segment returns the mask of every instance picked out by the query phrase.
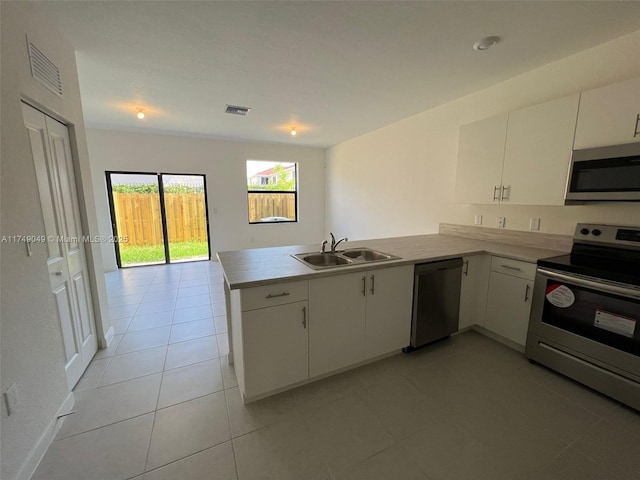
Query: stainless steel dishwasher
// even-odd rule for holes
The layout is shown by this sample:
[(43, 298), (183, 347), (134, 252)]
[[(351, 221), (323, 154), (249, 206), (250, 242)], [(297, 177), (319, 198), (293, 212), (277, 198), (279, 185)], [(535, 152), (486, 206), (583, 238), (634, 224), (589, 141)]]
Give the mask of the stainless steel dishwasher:
[(462, 258), (456, 258), (448, 260), (439, 261), (415, 265), (413, 307), (411, 337), (411, 345), (405, 348), (406, 353), (422, 346), (449, 336), (458, 331), (461, 278), (463, 262)]

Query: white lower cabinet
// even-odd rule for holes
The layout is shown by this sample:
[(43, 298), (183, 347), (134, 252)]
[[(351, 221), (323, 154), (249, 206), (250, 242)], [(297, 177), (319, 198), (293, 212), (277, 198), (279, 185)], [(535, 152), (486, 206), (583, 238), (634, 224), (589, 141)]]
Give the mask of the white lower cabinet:
[(364, 357), (364, 347), (363, 336), (365, 329), (365, 319), (366, 299), (365, 294), (366, 272), (360, 272), (351, 274), (337, 275), (309, 280), (310, 333), (309, 338), (309, 372), (311, 377), (326, 373), (363, 361)]
[(399, 350), (409, 345), (410, 340), (414, 273), (414, 265), (383, 269), (367, 272), (366, 322), (365, 329), (365, 359), (373, 358), (388, 353)]
[(492, 257), (485, 320), (485, 328), (524, 347), (526, 341), (536, 265), (497, 257)]
[(262, 286), (232, 291), (230, 297), (233, 355), (239, 386), (245, 398), (251, 399), (305, 380), (309, 378), (308, 357), (309, 346), (308, 341), (309, 324), (308, 287), (308, 281), (299, 281)]
[[(229, 297), (233, 354), (239, 386), (245, 400), (251, 401), (292, 385), (397, 351), (410, 344), (414, 264), (394, 267), (379, 268), (351, 273), (340, 273), (310, 280), (275, 284), (232, 291)], [(525, 346), (536, 264), (483, 254), (464, 257), (460, 304), (460, 329), (477, 324), (521, 346)]]
[(413, 265), (408, 265), (326, 277), (309, 281), (310, 330), (309, 335), (309, 365), (310, 377), (324, 374), (400, 349), (409, 344), (410, 338), (413, 278)]
[(479, 325), (484, 326), (485, 320), (485, 312), (487, 300), (487, 290), (489, 279), (489, 270), (490, 256), (484, 254), (463, 257), (463, 266), (460, 297), (459, 324), (459, 329), (467, 328), (473, 325)]
[(302, 381), (309, 377), (308, 349), (308, 302), (304, 301), (284, 305), (243, 312), (244, 349), (245, 353), (244, 364), (245, 396), (252, 397)]

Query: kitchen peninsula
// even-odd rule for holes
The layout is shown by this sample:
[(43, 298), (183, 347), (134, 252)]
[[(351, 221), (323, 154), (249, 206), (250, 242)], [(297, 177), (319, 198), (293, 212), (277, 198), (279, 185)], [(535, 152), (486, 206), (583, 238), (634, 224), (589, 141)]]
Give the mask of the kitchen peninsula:
[(413, 286), (413, 269), (415, 264), (461, 257), (465, 260), (461, 297), (460, 328), (474, 326), (484, 333), (493, 333), (518, 350), (523, 346), (530, 305), (525, 303), (517, 312), (507, 312), (509, 319), (500, 311), (501, 299), (509, 297), (509, 291), (498, 292), (499, 302), (494, 306), (488, 294), (489, 275), (506, 278), (508, 289), (512, 283), (517, 289), (522, 281), (531, 289), (536, 261), (567, 251), (569, 243), (564, 236), (527, 233), (442, 225), (439, 234), (434, 234), (347, 242), (345, 249), (369, 248), (399, 257), (383, 261), (352, 264), (314, 270), (292, 257), (293, 253), (320, 252), (320, 245), (291, 246), (220, 252), (218, 258), (224, 270), (230, 341), (230, 360), (234, 363), (244, 401), (248, 402), (400, 352), (409, 342)]

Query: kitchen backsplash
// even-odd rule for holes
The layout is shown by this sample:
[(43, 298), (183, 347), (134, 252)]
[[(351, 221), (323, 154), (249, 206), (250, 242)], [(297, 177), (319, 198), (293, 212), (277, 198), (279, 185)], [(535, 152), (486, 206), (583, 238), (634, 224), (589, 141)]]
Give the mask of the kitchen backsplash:
[(554, 250), (567, 251), (571, 250), (572, 242), (572, 236), (564, 235), (491, 228), (476, 226), (440, 223), (439, 228), (439, 233), (483, 240), (519, 245), (536, 248), (544, 248)]

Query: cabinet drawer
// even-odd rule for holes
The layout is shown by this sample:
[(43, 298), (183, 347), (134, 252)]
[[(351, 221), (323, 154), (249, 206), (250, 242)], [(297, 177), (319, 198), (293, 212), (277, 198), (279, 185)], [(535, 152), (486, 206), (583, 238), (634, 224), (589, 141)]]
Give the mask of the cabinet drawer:
[(308, 281), (300, 281), (296, 282), (281, 283), (244, 289), (241, 290), (241, 299), (242, 311), (246, 311), (301, 301), (308, 299)]
[(529, 280), (534, 280), (536, 272), (536, 264), (500, 257), (492, 256), (491, 263), (491, 271), (493, 271)]

